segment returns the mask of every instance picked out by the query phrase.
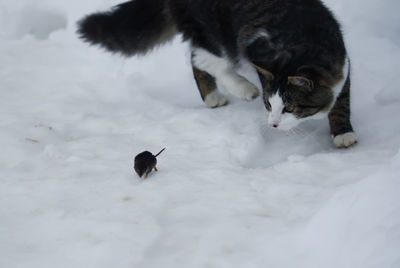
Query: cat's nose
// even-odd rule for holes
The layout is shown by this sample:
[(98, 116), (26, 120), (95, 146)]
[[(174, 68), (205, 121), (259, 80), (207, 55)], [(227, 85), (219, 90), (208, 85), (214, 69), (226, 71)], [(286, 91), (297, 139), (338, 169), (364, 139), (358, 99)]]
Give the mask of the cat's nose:
[(271, 127), (276, 128), (278, 128), (278, 124), (274, 123), (276, 124), (271, 124)]

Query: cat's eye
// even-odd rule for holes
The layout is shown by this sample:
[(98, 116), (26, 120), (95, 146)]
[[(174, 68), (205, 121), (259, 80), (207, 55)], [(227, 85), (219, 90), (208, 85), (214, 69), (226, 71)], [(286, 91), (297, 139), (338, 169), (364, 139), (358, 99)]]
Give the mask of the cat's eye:
[(271, 111), (272, 107), (269, 101), (267, 100), (266, 99), (265, 103), (267, 110)]
[(282, 109), (282, 114), (289, 113), (293, 113), (294, 109), (294, 107), (292, 106), (285, 106), (283, 110)]

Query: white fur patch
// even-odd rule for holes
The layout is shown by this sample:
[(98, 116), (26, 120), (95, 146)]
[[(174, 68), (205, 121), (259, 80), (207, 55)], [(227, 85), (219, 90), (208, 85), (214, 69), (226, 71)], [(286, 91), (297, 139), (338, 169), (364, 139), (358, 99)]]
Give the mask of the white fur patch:
[(214, 108), (226, 105), (228, 102), (228, 100), (221, 94), (216, 90), (206, 96), (205, 100), (204, 100), (207, 106), (211, 108)]
[(225, 88), (232, 94), (240, 98), (247, 100), (251, 100), (255, 98), (260, 94), (258, 88), (243, 77), (237, 74), (234, 69), (234, 65), (227, 59), (224, 57), (218, 57), (203, 49), (194, 49), (192, 59), (194, 66), (201, 70), (205, 71), (214, 76), (219, 84)]
[(274, 94), (273, 96), (269, 98), (269, 100), (271, 107), (271, 111), (269, 114), (268, 118), (268, 122), (270, 126), (275, 126), (273, 125), (279, 126), (281, 122), (281, 119), (283, 115), (282, 112), (285, 106), (279, 94)]
[(232, 94), (237, 97), (245, 100), (250, 101), (254, 99), (259, 96), (259, 92), (258, 88), (246, 79), (243, 77), (233, 72), (228, 72), (218, 77), (217, 76), (217, 81)]
[(339, 148), (345, 148), (349, 147), (357, 142), (357, 137), (355, 133), (353, 132), (347, 132), (347, 133), (335, 136), (333, 139), (334, 144)]

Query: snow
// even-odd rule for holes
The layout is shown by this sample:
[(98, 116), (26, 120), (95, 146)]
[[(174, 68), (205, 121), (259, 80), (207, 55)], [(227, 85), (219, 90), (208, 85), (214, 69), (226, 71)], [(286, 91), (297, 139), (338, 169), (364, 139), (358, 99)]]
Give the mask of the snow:
[[(86, 267), (141, 267), (285, 267), (400, 267), (400, 122), (397, 117), (400, 111), (400, 100), (398, 72), (400, 68), (400, 25), (397, 15), (400, 5), (397, 0), (326, 0), (341, 21), (352, 60), (352, 120), (360, 143), (348, 150), (337, 150), (330, 139), (327, 120), (306, 123), (294, 133), (285, 134), (268, 128), (266, 113), (260, 98), (252, 102), (244, 102), (229, 95), (230, 105), (216, 109), (206, 108), (197, 91), (191, 72), (187, 44), (181, 44), (179, 39), (145, 57), (126, 59), (83, 44), (75, 35), (76, 21), (85, 14), (111, 6), (119, 1), (78, 1), (44, 0), (34, 4), (28, 0), (10, 1), (0, 0), (0, 172), (0, 267)], [(168, 148), (158, 159), (158, 171), (145, 180), (140, 180), (133, 171), (133, 157), (146, 149), (155, 153), (164, 147)], [(244, 67), (243, 71), (257, 84), (255, 75)]]

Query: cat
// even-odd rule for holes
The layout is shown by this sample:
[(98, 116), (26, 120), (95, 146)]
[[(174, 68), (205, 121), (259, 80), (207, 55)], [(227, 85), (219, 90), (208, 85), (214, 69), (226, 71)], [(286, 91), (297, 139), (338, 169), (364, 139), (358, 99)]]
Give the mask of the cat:
[(251, 63), (255, 68), (261, 81), (264, 105), (268, 111), (268, 123), (273, 128), (284, 130), (292, 129), (305, 120), (328, 116), (333, 142), (338, 147), (348, 147), (358, 142), (350, 121), (350, 61), (346, 51), (340, 26), (330, 10), (319, 0), (134, 0), (115, 6), (111, 11), (87, 15), (78, 24), (78, 33), (83, 40), (100, 46), (114, 53), (121, 53), (126, 56), (142, 55), (172, 39), (176, 34), (181, 33), (185, 41), (189, 41), (191, 46), (191, 59), (194, 77), (203, 100), (209, 107), (219, 107), (228, 104), (227, 98), (218, 91), (217, 84), (225, 88), (235, 96), (250, 101), (259, 96), (259, 89), (236, 71), (238, 64), (243, 60)]

